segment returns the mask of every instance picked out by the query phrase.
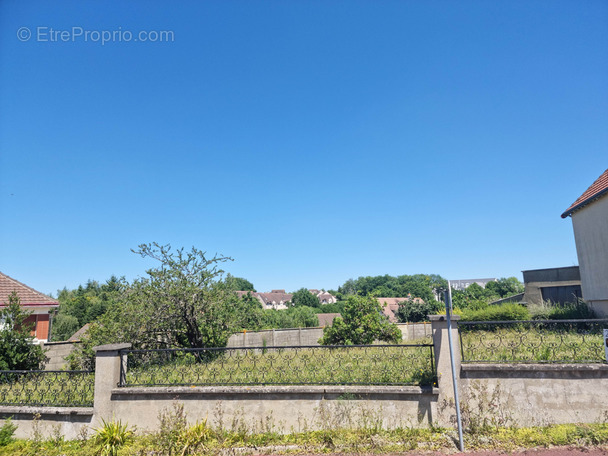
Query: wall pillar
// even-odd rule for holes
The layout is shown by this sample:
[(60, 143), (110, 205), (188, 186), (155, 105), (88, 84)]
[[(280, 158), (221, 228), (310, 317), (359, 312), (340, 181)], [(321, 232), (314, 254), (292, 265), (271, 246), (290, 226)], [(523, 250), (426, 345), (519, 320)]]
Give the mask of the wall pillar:
[[(454, 385), (453, 381), (448, 336), (448, 323), (446, 315), (430, 315), (435, 358), (435, 364), (438, 380), (438, 387), (440, 391), (438, 401), (438, 424), (441, 426), (452, 426), (456, 424), (453, 420), (455, 414)], [(459, 385), (459, 396), (462, 401), (462, 388), (460, 384), (461, 358), (459, 333), (458, 328), (459, 315), (452, 315), (451, 320), (453, 349), (456, 375), (456, 380)]]
[[(121, 358), (119, 354), (120, 350), (132, 348), (130, 343), (122, 343), (97, 346), (92, 349), (96, 352), (95, 365), (94, 413), (93, 426), (99, 426), (102, 420), (109, 421), (113, 419), (113, 407), (111, 399), (111, 393), (113, 389), (117, 387), (120, 380), (120, 376)], [(126, 359), (125, 361), (125, 373), (126, 371)]]

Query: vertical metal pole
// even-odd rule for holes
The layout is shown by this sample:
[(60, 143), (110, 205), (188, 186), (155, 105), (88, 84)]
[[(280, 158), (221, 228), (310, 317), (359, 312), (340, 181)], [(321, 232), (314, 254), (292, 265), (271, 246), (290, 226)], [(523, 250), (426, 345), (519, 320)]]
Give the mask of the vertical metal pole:
[(462, 426), (460, 404), (459, 399), (457, 379), (454, 358), (453, 345), (451, 321), (452, 307), (451, 286), (448, 280), (448, 290), (446, 296), (446, 314), (449, 346), (454, 392), (455, 404), (457, 419), (457, 423), (459, 438), (460, 451), (464, 451), (464, 446)]

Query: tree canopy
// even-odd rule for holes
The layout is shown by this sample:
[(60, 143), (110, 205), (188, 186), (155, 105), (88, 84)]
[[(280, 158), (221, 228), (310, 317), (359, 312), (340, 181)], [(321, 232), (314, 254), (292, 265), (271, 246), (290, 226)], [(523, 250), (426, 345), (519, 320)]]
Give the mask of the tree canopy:
[(342, 316), (334, 319), (332, 326), (325, 327), (323, 336), (318, 342), (324, 345), (349, 345), (370, 344), (375, 340), (397, 343), (402, 337), (401, 332), (397, 326), (389, 321), (383, 313), (378, 301), (374, 297), (348, 296)]
[(319, 299), (314, 295), (306, 288), (301, 288), (294, 293), (292, 297), (292, 306), (297, 307), (305, 306), (308, 307), (319, 307), (320, 305)]
[(347, 280), (343, 285), (338, 288), (338, 298), (342, 300), (351, 295), (367, 296), (370, 295), (381, 297), (406, 297), (409, 295), (420, 298), (427, 302), (435, 300), (435, 295), (447, 287), (447, 281), (440, 276), (435, 274), (417, 274), (413, 275), (403, 275), (395, 277), (389, 275), (360, 277), (356, 280), (352, 279)]
[(229, 272), (225, 278), (225, 282), (229, 288), (235, 291), (249, 291), (254, 292), (256, 291), (253, 284), (249, 281), (243, 278), (232, 276)]
[(125, 279), (113, 276), (101, 285), (95, 281), (89, 280), (84, 286), (80, 285), (77, 289), (71, 290), (65, 288), (59, 291), (58, 298), (60, 305), (58, 313), (53, 319), (52, 332), (51, 336), (54, 341), (66, 340), (85, 324), (94, 321), (105, 313), (111, 304), (117, 302), (126, 285)]
[(246, 314), (239, 309), (243, 302), (221, 281), (223, 272), (218, 266), (232, 258), (219, 255), (207, 257), (206, 253), (193, 247), (188, 253), (182, 249), (173, 251), (170, 245), (141, 244), (134, 252), (142, 257), (156, 260), (159, 265), (148, 270), (147, 276), (136, 280), (127, 288), (120, 298), (90, 329), (86, 340), (85, 349), (98, 344), (121, 342), (131, 342), (135, 348), (196, 348), (225, 346), (230, 335), (242, 327), (238, 316)]

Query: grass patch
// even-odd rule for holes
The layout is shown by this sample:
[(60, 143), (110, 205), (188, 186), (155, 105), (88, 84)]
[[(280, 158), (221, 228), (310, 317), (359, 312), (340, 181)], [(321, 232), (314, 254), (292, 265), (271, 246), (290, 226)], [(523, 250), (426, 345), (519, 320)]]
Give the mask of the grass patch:
[[(431, 346), (378, 345), (359, 347), (342, 347), (294, 348), (284, 349), (266, 348), (209, 352), (180, 351), (174, 352), (132, 352), (128, 354), (127, 386), (176, 385), (241, 385), (306, 384), (411, 385), (431, 385), (434, 381), (434, 367), (432, 363)], [(213, 359), (202, 359), (204, 354)]]
[[(462, 348), (463, 362), (551, 362), (580, 363), (584, 362), (599, 363), (604, 362), (605, 358), (602, 335), (598, 329), (596, 333), (574, 329), (547, 329), (527, 326), (522, 324), (505, 327), (498, 326), (494, 329), (483, 329), (475, 330), (464, 325), (460, 325)], [(489, 325), (484, 324), (478, 326), (485, 328)]]
[[(280, 434), (271, 432), (252, 434), (240, 432), (209, 430), (201, 439), (201, 445), (186, 454), (199, 455), (281, 453), (287, 454), (318, 453), (356, 453), (367, 452), (379, 454), (412, 451), (418, 452), (435, 451), (455, 451), (457, 435), (455, 430), (434, 428), (416, 429), (411, 427), (392, 430), (344, 429), (312, 431), (303, 433)], [(523, 428), (493, 428), (480, 433), (464, 433), (465, 445), (468, 450), (514, 451), (521, 449), (556, 446), (590, 447), (608, 444), (608, 424), (569, 424), (545, 427)], [(91, 456), (99, 454), (100, 447), (93, 439), (68, 441), (48, 440), (35, 443), (29, 440), (17, 440), (0, 448), (0, 456), (24, 456), (34, 454), (44, 454), (50, 456)], [(136, 435), (133, 440), (119, 450), (119, 455), (162, 455), (170, 453), (159, 451), (158, 434)], [(194, 438), (189, 444), (192, 449), (196, 443)]]
[(49, 371), (0, 371), (0, 405), (41, 406), (80, 406), (85, 407), (93, 405), (94, 387), (94, 373), (82, 371), (71, 372)]

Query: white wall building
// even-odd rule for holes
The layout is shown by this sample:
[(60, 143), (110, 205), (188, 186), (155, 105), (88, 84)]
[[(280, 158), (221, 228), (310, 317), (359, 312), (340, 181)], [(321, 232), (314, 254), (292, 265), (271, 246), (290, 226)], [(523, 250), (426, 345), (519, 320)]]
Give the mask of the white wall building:
[(562, 214), (562, 218), (571, 217), (572, 221), (579, 264), (583, 298), (599, 316), (608, 316), (608, 168), (568, 209)]

